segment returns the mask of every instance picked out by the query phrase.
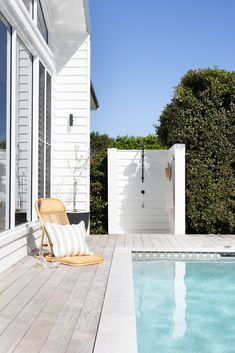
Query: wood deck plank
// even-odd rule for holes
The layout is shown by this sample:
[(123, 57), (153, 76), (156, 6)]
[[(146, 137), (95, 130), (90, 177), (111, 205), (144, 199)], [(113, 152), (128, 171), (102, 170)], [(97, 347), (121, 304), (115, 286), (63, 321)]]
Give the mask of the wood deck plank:
[(79, 319), (77, 323), (72, 337), (68, 347), (67, 353), (87, 353), (92, 352), (95, 341), (96, 333), (101, 313), (102, 306), (106, 289), (107, 281), (111, 265), (113, 253), (115, 248), (117, 236), (110, 236), (105, 248), (103, 254), (106, 260), (104, 265), (97, 268), (96, 276), (94, 278), (89, 292), (85, 302), (84, 303)]
[(50, 332), (63, 307), (68, 299), (73, 289), (74, 285), (78, 279), (78, 272), (75, 268), (71, 271), (66, 267), (66, 272), (64, 277), (60, 283), (56, 287), (55, 281), (44, 286), (44, 288), (55, 288), (45, 307), (43, 307), (37, 318), (33, 323), (25, 335), (16, 349), (14, 353), (36, 353), (40, 351), (48, 336), (48, 332)]
[(121, 248), (125, 247), (125, 235), (119, 235), (121, 236), (117, 235), (116, 247), (123, 247)]
[(0, 353), (92, 353), (95, 341), (113, 255), (114, 247), (143, 248), (154, 248), (159, 251), (180, 251), (191, 251), (201, 249), (209, 249), (220, 250), (227, 246), (235, 247), (235, 235), (189, 235), (143, 234), (127, 235), (105, 235), (89, 236), (87, 240), (91, 251), (104, 255), (106, 261), (102, 265), (79, 268), (68, 267), (60, 265), (58, 269), (43, 269), (33, 267), (36, 261), (32, 256), (28, 256), (0, 275)]
[[(70, 294), (67, 300), (63, 306), (52, 328), (48, 334), (39, 352), (42, 353), (63, 353), (67, 352), (67, 349), (76, 325), (79, 319), (80, 314), (91, 287), (92, 281), (96, 274), (97, 268), (102, 267), (104, 264), (80, 268), (73, 268), (77, 276), (77, 280), (75, 281), (73, 289)], [(102, 254), (106, 244), (108, 240), (108, 236), (96, 236), (98, 237), (93, 239), (95, 246), (91, 247), (90, 245), (90, 250), (94, 251), (98, 253)]]
[(151, 238), (149, 234), (142, 234), (141, 236), (144, 249), (145, 248), (154, 248), (154, 246)]
[[(21, 315), (24, 310), (27, 310), (27, 305), (30, 306), (35, 295), (37, 295), (42, 286), (53, 274), (53, 273), (50, 269), (43, 271), (39, 269), (35, 277), (32, 281), (30, 276), (25, 275), (26, 281), (21, 278), (12, 288), (7, 290), (4, 297), (0, 302), (6, 304), (2, 309), (0, 313), (0, 334), (3, 334), (14, 321), (14, 320), (18, 320), (18, 316)], [(21, 288), (21, 282), (25, 282), (27, 282), (27, 285), (24, 283)], [(12, 300), (8, 300), (12, 298)]]
[(133, 242), (134, 248), (143, 248), (144, 246), (142, 239), (142, 235), (140, 234), (133, 234)]
[(169, 242), (166, 242), (165, 237), (165, 233), (164, 235), (156, 234), (151, 234), (149, 235), (151, 239), (155, 249), (159, 251), (164, 251), (168, 249), (169, 247)]
[(27, 274), (28, 269), (32, 268), (34, 266), (35, 260), (32, 256), (29, 256), (25, 257), (25, 262), (19, 263), (15, 267), (15, 264), (12, 271), (7, 270), (5, 276), (4, 271), (2, 274), (1, 272), (0, 290), (0, 294), (8, 288), (14, 284), (14, 282), (18, 281), (21, 276), (23, 277), (26, 272)]
[(25, 276), (20, 276), (11, 286), (7, 286), (5, 290), (0, 295), (0, 314), (2, 313), (1, 312), (7, 305), (13, 301), (14, 301), (15, 297), (30, 283), (31, 283), (34, 278), (38, 276), (41, 271), (41, 269), (32, 268), (27, 271), (24, 275)]
[(134, 245), (133, 239), (133, 235), (131, 234), (126, 234), (125, 237), (125, 247), (130, 248), (132, 248)]

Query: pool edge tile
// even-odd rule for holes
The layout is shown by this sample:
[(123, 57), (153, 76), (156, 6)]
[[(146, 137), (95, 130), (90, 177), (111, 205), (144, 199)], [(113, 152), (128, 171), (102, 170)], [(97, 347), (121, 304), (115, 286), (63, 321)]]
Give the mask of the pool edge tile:
[[(137, 353), (137, 345), (136, 322), (135, 310), (134, 293), (133, 277), (132, 256), (131, 249), (125, 248), (116, 248), (114, 254), (108, 282), (104, 303), (99, 326), (94, 351), (94, 353), (103, 353), (112, 351), (112, 353)], [(110, 324), (113, 327), (107, 328), (107, 324), (112, 317)]]

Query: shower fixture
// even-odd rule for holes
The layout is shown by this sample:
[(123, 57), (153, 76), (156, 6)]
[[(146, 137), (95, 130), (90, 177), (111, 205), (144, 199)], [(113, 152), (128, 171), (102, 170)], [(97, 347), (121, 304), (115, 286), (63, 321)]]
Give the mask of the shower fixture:
[(141, 155), (142, 169), (142, 175), (141, 178), (143, 184), (144, 181), (144, 156), (145, 158), (144, 149), (144, 143), (142, 143), (142, 151)]

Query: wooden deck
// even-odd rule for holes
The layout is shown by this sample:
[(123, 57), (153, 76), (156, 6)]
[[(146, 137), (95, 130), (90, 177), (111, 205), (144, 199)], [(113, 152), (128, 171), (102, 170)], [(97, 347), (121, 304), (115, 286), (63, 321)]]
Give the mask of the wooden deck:
[(235, 236), (230, 235), (222, 236), (195, 235), (189, 236), (155, 235), (140, 235), (108, 236), (89, 236), (90, 249), (98, 254), (103, 254), (105, 258), (105, 264), (81, 268), (68, 267), (60, 265), (58, 269), (52, 268), (43, 269), (35, 266), (37, 260), (32, 256), (28, 256), (4, 272), (0, 274), (0, 353), (92, 353), (94, 346), (112, 258), (115, 247), (146, 248), (154, 248), (165, 251), (176, 250), (188, 251), (208, 249), (216, 251), (229, 250), (223, 246), (235, 248)]

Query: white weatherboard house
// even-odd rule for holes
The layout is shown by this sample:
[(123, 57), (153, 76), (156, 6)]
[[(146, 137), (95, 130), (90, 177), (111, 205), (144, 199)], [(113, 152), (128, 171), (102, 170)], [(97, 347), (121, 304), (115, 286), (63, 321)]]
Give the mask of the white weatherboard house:
[(0, 0), (0, 272), (27, 254), (28, 251), (36, 247), (40, 234), (39, 227), (34, 209), (34, 201), (39, 197), (58, 197), (64, 202), (68, 210), (78, 212), (78, 219), (89, 220), (89, 189), (90, 109), (98, 109), (98, 104), (90, 79), (90, 34), (87, 1), (79, 0)]

